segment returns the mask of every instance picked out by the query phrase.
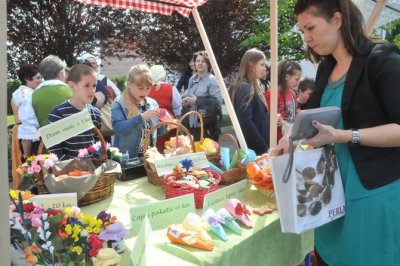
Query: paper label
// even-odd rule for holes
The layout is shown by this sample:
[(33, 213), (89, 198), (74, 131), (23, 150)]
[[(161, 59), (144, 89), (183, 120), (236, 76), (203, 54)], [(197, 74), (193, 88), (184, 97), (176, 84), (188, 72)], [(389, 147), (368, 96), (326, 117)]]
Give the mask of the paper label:
[(172, 158), (168, 158), (157, 160), (155, 160), (155, 165), (158, 176), (162, 176), (168, 174), (172, 172), (175, 165), (179, 164), (181, 160), (185, 159), (189, 159), (193, 161), (193, 165), (194, 167), (205, 168), (209, 167), (209, 163), (204, 152), (200, 152), (196, 153), (191, 153), (173, 157)]
[(247, 181), (246, 179), (241, 181), (217, 190), (213, 192), (206, 194), (204, 198), (203, 207), (203, 211), (207, 210), (208, 208), (212, 208), (216, 210), (220, 208), (224, 207), (227, 201), (232, 198), (235, 198), (241, 201), (245, 201), (245, 195), (247, 187)]
[(152, 230), (149, 220), (147, 215), (146, 214), (144, 218), (138, 235), (136, 241), (132, 250), (130, 259), (131, 265), (136, 266), (146, 266), (148, 250), (148, 241), (150, 237)]
[(174, 223), (181, 223), (189, 212), (195, 212), (194, 193), (161, 201), (144, 205), (134, 207), (130, 208), (131, 227), (134, 234), (137, 234), (139, 227), (146, 215), (148, 216), (151, 227), (157, 230), (165, 228)]
[(85, 109), (80, 112), (47, 125), (39, 128), (40, 135), (44, 144), (47, 148), (51, 147), (61, 142), (93, 128), (94, 126), (89, 110)]
[(65, 208), (69, 207), (69, 208), (77, 206), (77, 194), (75, 193), (58, 193), (56, 194), (47, 194), (37, 195), (31, 198), (30, 200), (38, 205), (43, 208)]

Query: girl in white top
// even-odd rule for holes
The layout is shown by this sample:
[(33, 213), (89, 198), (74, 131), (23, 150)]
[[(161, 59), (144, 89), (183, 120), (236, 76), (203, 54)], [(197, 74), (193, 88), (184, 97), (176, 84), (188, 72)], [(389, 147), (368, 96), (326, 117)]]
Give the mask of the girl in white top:
[(24, 156), (25, 157), (32, 155), (32, 142), (40, 140), (37, 133), (39, 126), (39, 124), (32, 105), (32, 94), (35, 88), (41, 83), (42, 79), (38, 66), (30, 64), (26, 64), (21, 67), (18, 72), (18, 76), (22, 84), (17, 90), (13, 93), (11, 103), (14, 113), (14, 117), (18, 114), (16, 123), (20, 123), (18, 130), (18, 139), (21, 140)]

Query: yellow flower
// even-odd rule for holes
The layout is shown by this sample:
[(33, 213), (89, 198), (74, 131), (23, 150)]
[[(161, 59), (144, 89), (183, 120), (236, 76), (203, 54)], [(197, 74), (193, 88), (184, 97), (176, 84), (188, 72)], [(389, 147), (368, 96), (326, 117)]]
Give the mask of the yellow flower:
[(37, 157), (33, 155), (27, 158), (28, 163), (29, 162), (31, 162), (35, 160), (36, 158)]
[(82, 253), (82, 247), (78, 246), (75, 246), (71, 249), (78, 254), (78, 255)]
[(73, 234), (72, 233), (72, 226), (69, 224), (68, 223), (65, 227), (65, 232), (69, 235)]
[(19, 190), (10, 190), (10, 192), (9, 192), (11, 197), (15, 200), (19, 199), (18, 198), (18, 194)]

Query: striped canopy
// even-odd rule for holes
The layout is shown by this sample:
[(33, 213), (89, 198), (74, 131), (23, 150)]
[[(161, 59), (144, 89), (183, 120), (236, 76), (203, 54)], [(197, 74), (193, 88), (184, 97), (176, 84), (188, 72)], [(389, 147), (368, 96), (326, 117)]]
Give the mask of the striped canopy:
[(140, 10), (145, 12), (162, 14), (163, 15), (171, 15), (175, 11), (182, 15), (182, 16), (189, 17), (192, 9), (201, 5), (207, 2), (207, 0), (74, 0), (85, 4), (89, 4), (101, 6), (109, 6), (113, 8), (123, 9), (127, 9)]

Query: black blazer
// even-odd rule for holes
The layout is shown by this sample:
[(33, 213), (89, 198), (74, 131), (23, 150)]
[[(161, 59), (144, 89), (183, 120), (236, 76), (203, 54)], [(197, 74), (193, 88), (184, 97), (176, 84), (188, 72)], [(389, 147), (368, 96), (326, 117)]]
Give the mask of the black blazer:
[[(394, 44), (380, 44), (375, 46), (372, 44), (367, 44), (362, 49), (362, 54), (358, 56), (354, 56), (347, 75), (341, 105), (344, 128), (349, 129), (354, 128), (359, 129), (368, 128), (391, 123), (395, 123), (400, 124), (400, 51)], [(383, 186), (392, 182), (400, 177), (400, 147), (384, 148), (361, 146), (357, 147), (350, 147), (350, 152), (360, 179), (365, 188), (371, 189)], [(314, 108), (319, 107), (322, 95), (331, 73), (336, 63), (335, 59), (329, 55), (320, 65), (317, 73), (316, 88), (305, 108)]]
[(255, 151), (257, 155), (259, 155), (268, 152), (269, 142), (269, 138), (270, 124), (269, 115), (266, 107), (258, 95), (255, 95), (246, 108), (244, 105), (248, 98), (250, 87), (249, 83), (243, 82), (238, 89), (233, 103), (234, 109), (243, 132), (244, 137), (249, 148)]

